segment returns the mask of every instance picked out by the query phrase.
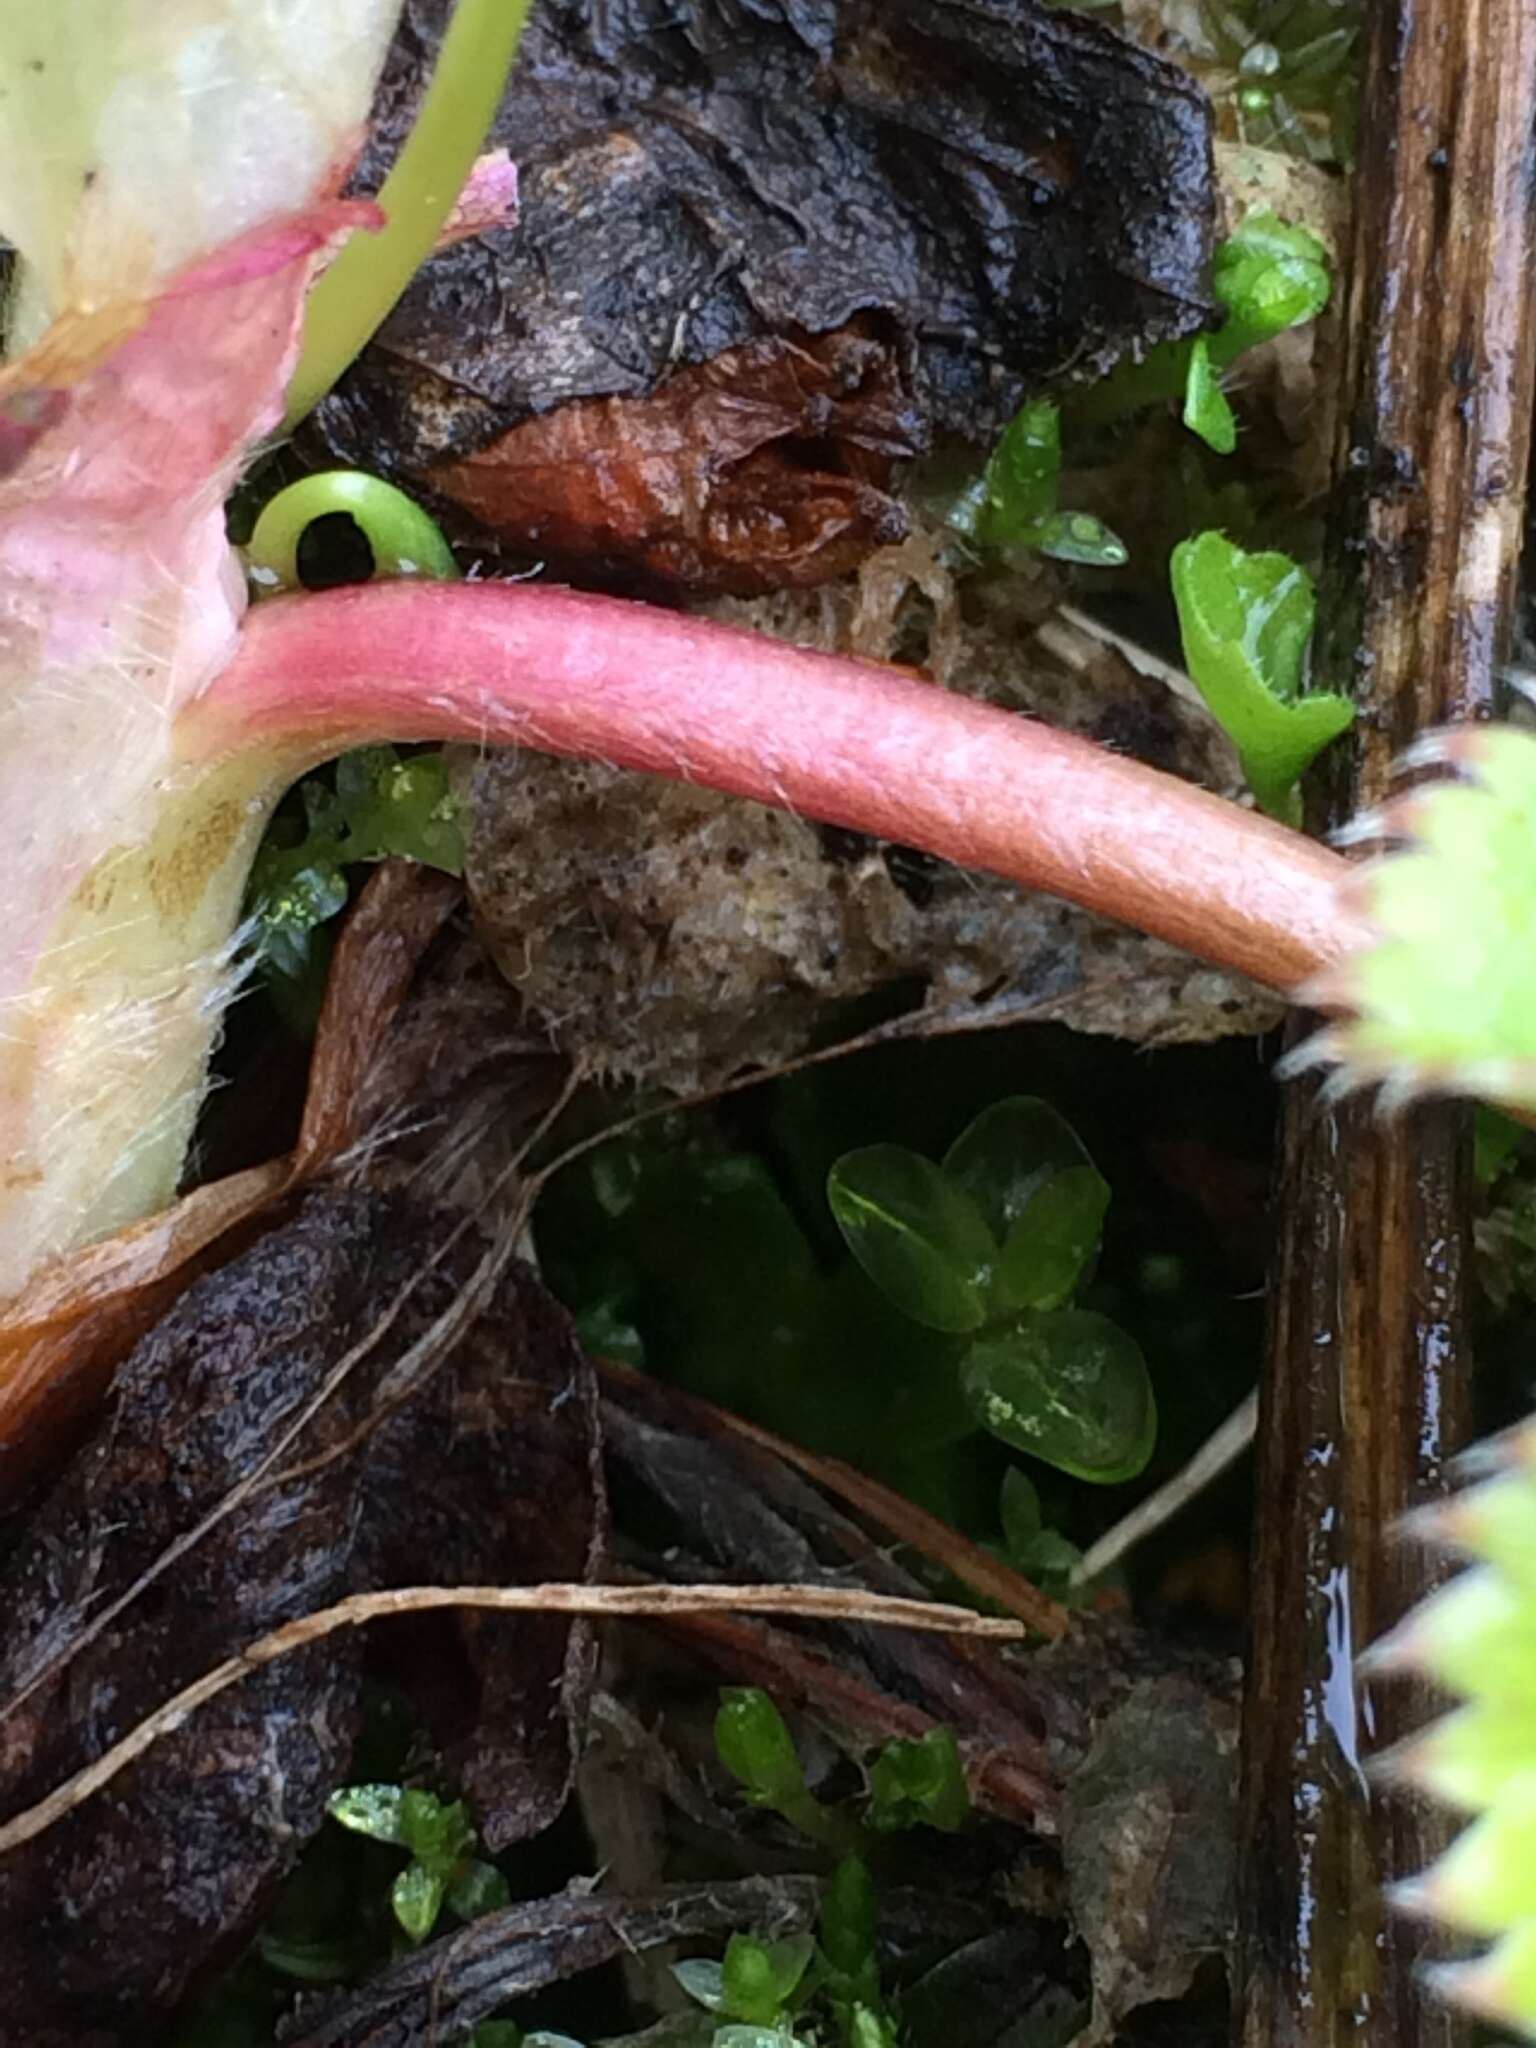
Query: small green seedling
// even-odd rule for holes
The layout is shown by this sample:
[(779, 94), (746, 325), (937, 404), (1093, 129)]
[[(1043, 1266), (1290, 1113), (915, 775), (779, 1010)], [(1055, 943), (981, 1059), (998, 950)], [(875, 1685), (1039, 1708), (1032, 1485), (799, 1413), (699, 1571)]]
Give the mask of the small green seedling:
[[(388, 745), (344, 754), (333, 771), (306, 778), (278, 811), (253, 864), (245, 905), (255, 929), (255, 953), (280, 1003), (298, 1026), (313, 1027), (327, 956), (314, 935), (344, 908), (350, 895), (346, 868), (391, 857), (415, 860), (454, 874), (462, 873), (464, 851), (461, 807), (449, 788), (444, 756), (438, 751), (402, 754)], [(440, 528), (406, 494), (377, 478), (353, 470), (311, 474), (273, 495), (258, 515), (245, 548), (247, 573), (257, 593), (301, 588), (300, 549), (306, 533), (321, 519), (344, 514), (363, 535), (376, 577), (456, 579), (458, 568)]]
[[(753, 1804), (772, 1810), (816, 1842), (847, 1848), (858, 1836), (845, 1816), (823, 1805), (808, 1789), (790, 1731), (773, 1699), (759, 1688), (724, 1689), (715, 1725), (716, 1752)], [(971, 1810), (963, 1766), (952, 1732), (935, 1725), (917, 1739), (893, 1739), (879, 1751), (870, 1767), (864, 1826), (882, 1833), (926, 1824), (947, 1833), (959, 1830)]]
[(1043, 1100), (1012, 1097), (981, 1114), (956, 1141), (940, 1166), (903, 1146), (879, 1145), (846, 1154), (835, 1163), (828, 1178), (828, 1200), (843, 1237), (866, 1275), (904, 1315), (927, 1327), (969, 1338), (958, 1363), (961, 1392), (975, 1420), (1006, 1442), (1079, 1477), (1106, 1483), (1131, 1478), (1145, 1466), (1156, 1437), (1155, 1403), (1144, 1359), (1130, 1335), (1102, 1315), (1069, 1305), (1090, 1276), (1109, 1199), (1108, 1187), (1070, 1127)]
[(1287, 223), (1270, 211), (1251, 214), (1213, 256), (1212, 295), (1224, 314), (1219, 329), (1194, 340), (1160, 343), (1139, 362), (1124, 362), (1072, 404), (1072, 419), (1084, 425), (1109, 423), (1149, 405), (1182, 396), (1184, 423), (1216, 452), (1230, 455), (1236, 447), (1237, 423), (1222, 388), (1222, 376), (1240, 356), (1289, 329), (1307, 324), (1323, 312), (1331, 294), (1331, 275), (1324, 246), (1308, 229)]
[(331, 1817), (351, 1831), (407, 1849), (410, 1859), (392, 1883), (390, 1898), (395, 1920), (411, 1944), (420, 1944), (432, 1931), (444, 1906), (464, 1923), (511, 1903), (506, 1881), (494, 1866), (472, 1855), (478, 1839), (461, 1802), (445, 1803), (428, 1791), (388, 1784), (368, 1784), (339, 1789), (326, 1804)]
[(1006, 1473), (1000, 1490), (999, 1513), (1003, 1539), (1000, 1553), (1011, 1566), (1061, 1603), (1071, 1605), (1085, 1597), (1085, 1590), (1076, 1577), (1083, 1551), (1056, 1529), (1045, 1524), (1038, 1489), (1021, 1467), (1013, 1466)]
[(1092, 566), (1121, 566), (1129, 559), (1125, 544), (1094, 515), (1058, 509), (1061, 456), (1060, 412), (1056, 403), (1043, 400), (1026, 403), (1004, 431), (980, 478), (960, 497), (948, 514), (950, 525), (983, 548), (1027, 548), (1059, 560)]
[(1200, 0), (1199, 17), (1213, 56), (1232, 71), (1230, 98), (1242, 140), (1258, 148), (1280, 151), (1313, 162), (1349, 161), (1358, 91), (1356, 56), (1363, 10), (1359, 0)]
[(947, 1727), (935, 1726), (916, 1739), (892, 1739), (876, 1757), (869, 1770), (869, 1802), (865, 1823), (876, 1830), (889, 1831), (925, 1824), (945, 1833), (958, 1832), (970, 1815), (970, 1799), (955, 1737)]
[(454, 580), (460, 572), (440, 527), (408, 495), (384, 481), (360, 471), (336, 470), (313, 473), (277, 492), (260, 511), (245, 548), (247, 573), (257, 594), (303, 588), (300, 566), (301, 543), (315, 522), (340, 515), (350, 520), (367, 542), (376, 576)]
[(769, 1695), (756, 1687), (724, 1689), (715, 1724), (715, 1743), (720, 1760), (740, 1784), (750, 1803), (775, 1812), (810, 1839), (833, 1848), (847, 1846), (850, 1832), (843, 1818), (822, 1805), (807, 1788), (803, 1767), (784, 1719)]
[(733, 1934), (722, 1962), (695, 1958), (674, 1966), (676, 1981), (699, 2006), (722, 2021), (711, 2038), (711, 2048), (812, 2048), (812, 2043), (826, 2043), (835, 2029), (845, 2048), (896, 2048), (897, 2028), (882, 1992), (876, 1948), (877, 1902), (868, 1866), (859, 1856), (846, 1856), (838, 1863), (823, 1896), (818, 1941), (803, 1935), (768, 1943), (748, 1934)]
[(406, 754), (386, 745), (355, 750), (337, 760), (334, 770), (306, 778), (280, 809), (256, 857), (248, 886), (247, 915), (254, 921), (254, 954), (291, 1012), (316, 1011), (324, 952), (316, 949), (318, 930), (344, 908), (351, 892), (347, 869), (393, 857), (414, 860), (451, 874), (462, 873), (464, 853), (463, 809), (450, 788), (445, 758), (439, 750)]
[(1307, 651), (1315, 619), (1315, 592), (1306, 570), (1281, 552), (1248, 553), (1218, 532), (1208, 531), (1175, 547), (1170, 568), (1187, 669), (1212, 712), (1236, 746), (1243, 772), (1261, 809), (1282, 820), (1294, 822), (1298, 809), (1296, 783), (1318, 753), (1350, 728), (1356, 715), (1352, 702), (1341, 695), (1305, 690)]
[(772, 2029), (787, 2023), (815, 1952), (815, 1939), (809, 1934), (792, 1936), (770, 1943), (740, 1932), (731, 1936), (722, 1963), (697, 1958), (675, 1966), (675, 1978), (695, 2001), (727, 2022)]

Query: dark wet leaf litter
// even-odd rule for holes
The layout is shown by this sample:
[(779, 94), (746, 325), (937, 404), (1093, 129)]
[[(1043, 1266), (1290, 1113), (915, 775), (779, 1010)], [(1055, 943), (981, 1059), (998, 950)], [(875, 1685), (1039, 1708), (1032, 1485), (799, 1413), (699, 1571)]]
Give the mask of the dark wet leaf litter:
[[(0, 1750), (0, 1811), (13, 1812), (42, 1796), (207, 1670), (273, 1628), (363, 1590), (418, 1583), (516, 1583), (593, 1577), (604, 1520), (593, 1380), (564, 1315), (524, 1269), (504, 1279), (462, 1339), (418, 1374), (401, 1360), (467, 1284), (485, 1243), (467, 1235), (428, 1277), (422, 1267), (451, 1227), (397, 1197), (342, 1195), (311, 1197), (294, 1221), (191, 1290), (126, 1362), (100, 1428), (39, 1513), (0, 1594), (7, 1620), (0, 1701), (259, 1464), (342, 1356), (366, 1338), (409, 1281), (419, 1282), (398, 1316), (276, 1468), (298, 1476), (254, 1492), (7, 1722)], [(234, 1960), (344, 1775), (356, 1730), (367, 1635), (346, 1630), (263, 1668), (195, 1713), (104, 1791), (0, 1864), (0, 2043), (21, 2048), (99, 2048), (140, 2040), (213, 1965)], [(575, 1762), (575, 1726), (593, 1670), (590, 1626), (558, 1617), (468, 1615), (415, 1624), (401, 1678), (455, 1674), (452, 1688), (416, 1688), (426, 1717), (451, 1690), (459, 1722), (432, 1730), (493, 1851), (542, 1830), (563, 1806)]]
[[(438, 255), (317, 419), (325, 452), (454, 500), (508, 543), (594, 575), (629, 573), (683, 587), (749, 592), (833, 578), (906, 529), (892, 466), (947, 434), (989, 444), (1029, 391), (1100, 373), (1123, 355), (1203, 325), (1214, 207), (1209, 105), (1186, 74), (1085, 18), (1016, 0), (586, 0), (537, 9), (494, 134), (520, 165), (520, 220)], [(384, 116), (361, 182), (376, 182), (416, 109), (449, 0), (409, 0), (387, 80)]]
[[(521, 221), (442, 254), (311, 430), (330, 456), (382, 471), (459, 506), (504, 542), (583, 576), (752, 593), (836, 577), (906, 530), (895, 466), (951, 435), (985, 445), (1029, 391), (1100, 372), (1124, 354), (1201, 326), (1214, 210), (1208, 107), (1186, 76), (1089, 21), (1012, 0), (591, 0), (539, 8), (495, 133), (521, 167)], [(470, 1279), (485, 1243), (469, 1236), (425, 1278), (423, 1253), (453, 1226), (396, 1195), (321, 1195), (183, 1301), (127, 1362), (102, 1425), (33, 1520), (2, 1590), (9, 1619), (0, 1700), (247, 1474), (409, 1281), (417, 1291), (306, 1434), (296, 1476), (258, 1491), (21, 1710), (0, 1741), (0, 1811), (25, 1807), (243, 1642), (350, 1593), (398, 1583), (591, 1577), (605, 1527), (594, 1391), (563, 1315), (526, 1274), (504, 1276), (461, 1340), (407, 1387), (389, 1375)], [(347, 1632), (256, 1673), (176, 1729), (102, 1794), (0, 1866), (0, 2046), (106, 2048), (160, 2034), (188, 1990), (238, 1954), (348, 1768), (368, 1641)], [(415, 1704), (492, 1851), (545, 1827), (567, 1797), (591, 1662), (590, 1634), (561, 1620), (464, 1616), (400, 1635), (422, 1681)], [(408, 0), (365, 178), (377, 174), (413, 115), (449, 0)], [(396, 2023), (360, 2000), (357, 2039), (414, 2038), (410, 1994)], [(581, 1965), (574, 1955), (498, 1976), (499, 1996)], [(698, 1930), (755, 1914), (689, 1895)], [(489, 1926), (459, 1943), (473, 1972)], [(682, 1930), (659, 1905), (658, 1939)]]

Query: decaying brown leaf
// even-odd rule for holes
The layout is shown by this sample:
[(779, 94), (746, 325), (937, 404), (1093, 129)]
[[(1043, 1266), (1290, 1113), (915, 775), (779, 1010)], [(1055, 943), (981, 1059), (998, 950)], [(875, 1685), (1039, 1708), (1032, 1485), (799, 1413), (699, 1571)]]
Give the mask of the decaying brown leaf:
[[(1214, 204), (1208, 106), (1186, 74), (1080, 16), (1028, 0), (581, 0), (536, 12), (493, 133), (520, 166), (519, 225), (439, 254), (318, 418), (327, 451), (469, 506), (509, 545), (589, 571), (626, 568), (697, 589), (764, 590), (841, 574), (859, 555), (904, 530), (904, 512), (886, 490), (891, 460), (948, 433), (987, 444), (1033, 386), (1101, 371), (1127, 351), (1201, 327)], [(417, 107), (448, 0), (410, 0), (386, 79), (380, 123), (362, 178), (373, 182)]]
[(1125, 2016), (1142, 2004), (1179, 1998), (1205, 1963), (1224, 1959), (1231, 1932), (1236, 1861), (1236, 1775), (1238, 1720), (1236, 1703), (1182, 1676), (1144, 1678), (1101, 1724), (1091, 1749), (1065, 1787), (1061, 1845), (1074, 1921), (1091, 1954), (1094, 2001), (1092, 2024), (1079, 2038), (1080, 2048), (1113, 2042)]
[(526, 421), (475, 453), (434, 466), (429, 485), (497, 534), (512, 536), (557, 559), (581, 560), (589, 574), (637, 568), (672, 585), (744, 592), (822, 583), (852, 571), (875, 548), (902, 538), (908, 521), (889, 489), (894, 461), (917, 454), (925, 438), (920, 417), (902, 389), (895, 353), (860, 321), (827, 335), (753, 341), (673, 372), (649, 395), (582, 398)]
[[(603, 1534), (603, 1500), (591, 1375), (562, 1314), (531, 1278), (507, 1270), (453, 1343), (436, 1342), (444, 1317), (474, 1284), (485, 1247), (466, 1232), (433, 1267), (449, 1225), (398, 1196), (317, 1195), (249, 1252), (192, 1288), (123, 1366), (101, 1425), (24, 1531), (2, 1595), (7, 1621), (0, 1704), (27, 1695), (0, 1725), (0, 1799), (9, 1812), (28, 1805), (131, 1730), (180, 1688), (263, 1632), (354, 1592), (421, 1582), (517, 1583), (590, 1578)], [(258, 1670), (165, 1736), (103, 1793), (0, 1861), (0, 2042), (18, 2048), (101, 2048), (145, 2040), (194, 1982), (248, 1935), (346, 1769), (366, 1643), (349, 1631)], [(494, 1848), (539, 1830), (562, 1806), (574, 1766), (576, 1722), (591, 1674), (590, 1626), (554, 1614), (415, 1622), (392, 1643), (398, 1669)], [(284, 1442), (345, 1356), (353, 1364), (290, 1446)], [(202, 1538), (156, 1575), (163, 1552), (203, 1523)], [(148, 1574), (152, 1581), (115, 1616), (109, 1611)]]

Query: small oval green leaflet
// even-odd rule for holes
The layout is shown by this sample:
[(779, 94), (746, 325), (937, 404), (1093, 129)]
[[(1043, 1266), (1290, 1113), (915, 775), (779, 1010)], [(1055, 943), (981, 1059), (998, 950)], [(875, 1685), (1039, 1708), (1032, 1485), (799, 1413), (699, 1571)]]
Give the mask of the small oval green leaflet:
[(446, 1887), (443, 1875), (420, 1861), (414, 1860), (396, 1876), (391, 1891), (391, 1904), (398, 1924), (412, 1942), (420, 1944), (432, 1932), (442, 1906)]
[(961, 1364), (961, 1388), (978, 1422), (1002, 1440), (1086, 1481), (1113, 1483), (1137, 1476), (1150, 1457), (1156, 1438), (1156, 1405), (1144, 1358), (1132, 1337), (1104, 1316), (1083, 1309), (1028, 1313), (975, 1339)]
[(1022, 1309), (1055, 1307), (1070, 1297), (1095, 1251), (1111, 1193), (1073, 1129), (1050, 1105), (1038, 1098), (1014, 1096), (992, 1106), (976, 1118), (947, 1151), (942, 1167), (950, 1182), (970, 1197), (982, 1214), (998, 1247), (989, 1289), (988, 1318)]
[(1002, 1241), (1052, 1175), (1066, 1169), (1093, 1165), (1089, 1154), (1067, 1120), (1040, 1097), (1006, 1097), (977, 1115), (944, 1154), (943, 1171), (976, 1204), (995, 1240)]
[(738, 1933), (730, 1936), (721, 1971), (721, 2009), (728, 2019), (761, 2024), (777, 2024), (809, 1967), (815, 1948), (814, 1938), (808, 1934), (794, 1935), (775, 1942), (764, 1942), (752, 1936)]
[(987, 1291), (998, 1247), (976, 1203), (949, 1175), (918, 1153), (896, 1145), (878, 1145), (847, 1153), (834, 1164), (828, 1179), (828, 1200), (847, 1244), (868, 1276), (904, 1314), (931, 1329), (958, 1333), (979, 1329), (987, 1314)]

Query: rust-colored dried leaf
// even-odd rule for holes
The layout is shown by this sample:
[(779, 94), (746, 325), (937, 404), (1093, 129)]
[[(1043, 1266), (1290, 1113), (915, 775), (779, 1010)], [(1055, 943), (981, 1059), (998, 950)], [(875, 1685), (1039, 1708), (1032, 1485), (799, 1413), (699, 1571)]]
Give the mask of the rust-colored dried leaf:
[(428, 471), (430, 490), (454, 501), (513, 546), (611, 571), (631, 569), (696, 589), (743, 595), (828, 581), (851, 571), (873, 549), (906, 535), (906, 514), (887, 489), (894, 459), (915, 455), (924, 438), (921, 418), (902, 388), (894, 352), (858, 322), (827, 336), (755, 341), (670, 373), (649, 396), (590, 397), (528, 419), (478, 452)]

